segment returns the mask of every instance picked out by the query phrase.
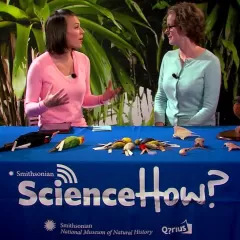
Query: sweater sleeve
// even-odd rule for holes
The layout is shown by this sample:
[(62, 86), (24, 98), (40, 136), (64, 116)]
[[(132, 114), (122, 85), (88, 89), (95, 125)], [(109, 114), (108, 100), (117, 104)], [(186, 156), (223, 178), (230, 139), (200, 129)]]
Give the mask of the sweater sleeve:
[(215, 58), (208, 66), (206, 69), (204, 79), (204, 86), (203, 105), (199, 112), (198, 112), (189, 120), (188, 125), (202, 125), (208, 120), (215, 114), (218, 103), (220, 93), (221, 81), (221, 70), (220, 63), (218, 59), (219, 58)]
[(165, 115), (167, 104), (167, 98), (165, 93), (163, 89), (163, 85), (164, 67), (164, 62), (166, 58), (166, 56), (164, 56), (162, 61), (160, 71), (158, 83), (158, 89), (155, 97), (154, 106), (154, 111), (155, 123), (160, 122), (164, 123), (165, 125)]
[(83, 106), (85, 108), (91, 108), (102, 105), (106, 102), (103, 101), (103, 95), (99, 95), (99, 96), (92, 95), (90, 88), (90, 62), (88, 57), (86, 57), (86, 92), (84, 97)]
[(26, 94), (25, 97), (25, 112), (28, 117), (34, 117), (40, 115), (44, 112), (48, 110), (48, 108), (44, 105), (43, 100), (39, 102), (40, 95), (42, 88), (42, 84), (41, 71), (39, 65), (39, 64), (36, 59), (36, 61), (32, 62), (31, 66), (29, 68), (27, 76)]

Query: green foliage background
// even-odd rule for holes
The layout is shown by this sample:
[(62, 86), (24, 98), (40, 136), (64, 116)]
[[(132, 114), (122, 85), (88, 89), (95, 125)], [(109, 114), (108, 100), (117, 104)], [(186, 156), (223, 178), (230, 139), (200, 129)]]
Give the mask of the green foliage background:
[[(0, 124), (7, 125), (24, 125), (28, 124), (24, 111), (23, 101), (26, 84), (26, 76), (28, 68), (34, 58), (45, 51), (44, 36), (42, 29), (47, 18), (54, 10), (61, 8), (68, 8), (78, 15), (85, 32), (84, 44), (80, 50), (90, 57), (91, 65), (91, 89), (94, 94), (101, 94), (104, 90), (109, 79), (113, 80), (115, 87), (121, 86), (124, 93), (110, 105), (83, 111), (89, 124), (97, 124), (107, 118), (116, 118), (117, 125), (133, 125), (132, 109), (134, 101), (147, 96), (147, 89), (151, 90), (153, 99), (157, 89), (159, 69), (163, 55), (171, 48), (162, 34), (162, 26), (167, 7), (178, 1), (117, 0), (113, 1), (107, 0), (49, 0), (0, 0), (0, 49), (1, 53), (0, 66)], [(239, 43), (240, 27), (238, 13), (240, 9), (240, 0), (233, 0), (229, 2), (221, 1), (194, 1), (204, 11), (206, 18), (206, 39), (204, 46), (217, 55), (221, 61), (222, 79), (222, 90), (218, 110), (220, 114), (220, 124), (225, 125), (234, 124), (238, 121), (233, 114), (232, 107), (234, 100), (238, 93), (239, 79)], [(143, 119), (142, 125), (153, 125), (153, 113), (147, 119)], [(124, 112), (124, 104), (128, 104), (129, 112)], [(144, 95), (138, 93), (141, 86), (144, 90)], [(153, 102), (147, 102), (151, 106)]]

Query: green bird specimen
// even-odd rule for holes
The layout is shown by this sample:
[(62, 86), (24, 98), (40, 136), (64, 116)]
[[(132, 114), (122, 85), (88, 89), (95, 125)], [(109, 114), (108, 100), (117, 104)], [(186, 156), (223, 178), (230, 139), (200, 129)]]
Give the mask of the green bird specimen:
[(67, 137), (59, 142), (58, 143), (56, 146), (49, 151), (50, 152), (62, 151), (63, 149), (67, 149), (76, 147), (80, 145), (84, 142), (84, 138), (83, 136), (77, 137), (79, 136), (70, 136), (68, 137)]

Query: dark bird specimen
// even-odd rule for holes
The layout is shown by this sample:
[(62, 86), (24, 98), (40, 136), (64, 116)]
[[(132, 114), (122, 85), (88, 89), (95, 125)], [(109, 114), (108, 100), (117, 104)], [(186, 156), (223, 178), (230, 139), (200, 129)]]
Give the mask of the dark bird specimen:
[(31, 132), (23, 135), (20, 135), (15, 141), (10, 143), (4, 144), (4, 146), (0, 148), (0, 152), (9, 151), (15, 151), (15, 149), (20, 149), (36, 147), (45, 144), (49, 143), (51, 140), (58, 132), (53, 133), (35, 132)]

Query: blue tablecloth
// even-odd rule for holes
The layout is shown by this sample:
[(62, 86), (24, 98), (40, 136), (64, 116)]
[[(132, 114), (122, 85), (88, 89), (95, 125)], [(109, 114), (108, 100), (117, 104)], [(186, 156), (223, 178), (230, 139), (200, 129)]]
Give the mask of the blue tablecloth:
[[(160, 128), (152, 127), (113, 127), (112, 132), (92, 132), (90, 128), (75, 128), (71, 135), (84, 135), (85, 143), (79, 147), (61, 152), (52, 153), (48, 152), (57, 142), (68, 135), (58, 135), (48, 144), (35, 148), (0, 153), (0, 175), (1, 179), (0, 206), (1, 226), (0, 239), (22, 240), (89, 239), (174, 239), (205, 240), (209, 239), (228, 240), (240, 240), (240, 151), (229, 151), (222, 146), (226, 141), (216, 139), (217, 133), (227, 129), (234, 129), (234, 127), (188, 127), (205, 139), (208, 150), (193, 150), (183, 157), (178, 153), (180, 148), (174, 148), (163, 152), (159, 151), (156, 155), (141, 154), (139, 149), (134, 150), (134, 156), (126, 157), (121, 150), (115, 150), (110, 154), (106, 151), (95, 151), (91, 149), (99, 143), (105, 143), (126, 137), (133, 139), (151, 137), (178, 144), (182, 147), (192, 147), (194, 138), (189, 138), (182, 140), (173, 138), (173, 128), (169, 127)], [(37, 127), (0, 127), (0, 145), (14, 141), (19, 135), (37, 130)]]

